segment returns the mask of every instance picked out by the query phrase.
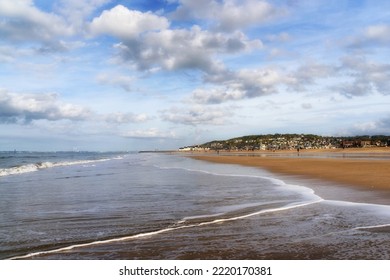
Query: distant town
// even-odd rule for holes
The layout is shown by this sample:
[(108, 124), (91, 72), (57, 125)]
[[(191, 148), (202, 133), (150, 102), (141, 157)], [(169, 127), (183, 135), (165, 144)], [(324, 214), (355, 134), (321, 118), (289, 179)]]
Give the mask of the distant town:
[(220, 151), (246, 151), (267, 150), (271, 151), (282, 150), (316, 149), (356, 148), (373, 147), (390, 147), (390, 136), (381, 135), (367, 136), (339, 137), (330, 137), (307, 134), (268, 134), (266, 135), (252, 135), (239, 137), (226, 140), (217, 140), (198, 145), (182, 147), (178, 151), (207, 151), (211, 150)]

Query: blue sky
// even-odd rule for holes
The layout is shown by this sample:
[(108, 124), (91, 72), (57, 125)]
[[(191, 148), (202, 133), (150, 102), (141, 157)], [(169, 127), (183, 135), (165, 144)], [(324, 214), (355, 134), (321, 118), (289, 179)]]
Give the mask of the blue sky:
[(274, 1), (252, 0), (162, 0), (158, 1), (64, 0), (1, 0), (0, 5), (0, 150), (120, 150), (171, 149), (218, 139), (224, 139), (251, 134), (284, 133), (308, 133), (326, 135), (390, 134), (390, 1), (336, 0), (280, 0)]

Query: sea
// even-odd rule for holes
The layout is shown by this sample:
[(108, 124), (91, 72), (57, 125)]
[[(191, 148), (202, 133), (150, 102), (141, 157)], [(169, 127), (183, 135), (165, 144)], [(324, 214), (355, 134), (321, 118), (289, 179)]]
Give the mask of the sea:
[(331, 183), (273, 174), (261, 169), (235, 165), (210, 163), (179, 154), (123, 152), (108, 153), (86, 152), (0, 152), (0, 259), (109, 260), (121, 259), (158, 260), (192, 260), (196, 259), (229, 260), (256, 260), (260, 259), (277, 260), (317, 260), (358, 259), (390, 260), (390, 198), (388, 194), (339, 186)]

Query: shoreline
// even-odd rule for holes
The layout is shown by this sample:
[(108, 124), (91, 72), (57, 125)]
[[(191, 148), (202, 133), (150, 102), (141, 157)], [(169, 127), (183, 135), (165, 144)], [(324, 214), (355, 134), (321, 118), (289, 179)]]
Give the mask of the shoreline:
[(353, 186), (360, 189), (390, 191), (390, 148), (378, 149), (372, 149), (345, 149), (313, 151), (302, 150), (298, 156), (297, 151), (255, 152), (242, 152), (238, 153), (226, 152), (215, 153), (211, 152), (196, 152), (184, 155), (195, 159), (224, 164), (236, 164), (246, 166), (262, 168), (273, 173), (288, 176), (294, 175), (309, 179), (318, 179), (318, 180)]

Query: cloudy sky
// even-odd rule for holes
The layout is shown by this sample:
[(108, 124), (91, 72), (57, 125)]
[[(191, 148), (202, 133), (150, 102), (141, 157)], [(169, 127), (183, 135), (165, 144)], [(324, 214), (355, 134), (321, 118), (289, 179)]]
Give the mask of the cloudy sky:
[(324, 135), (390, 134), (390, 1), (384, 0), (175, 0), (53, 0), (0, 0), (0, 150), (116, 150), (171, 149), (218, 139), (224, 139), (251, 134), (284, 133), (310, 133)]

